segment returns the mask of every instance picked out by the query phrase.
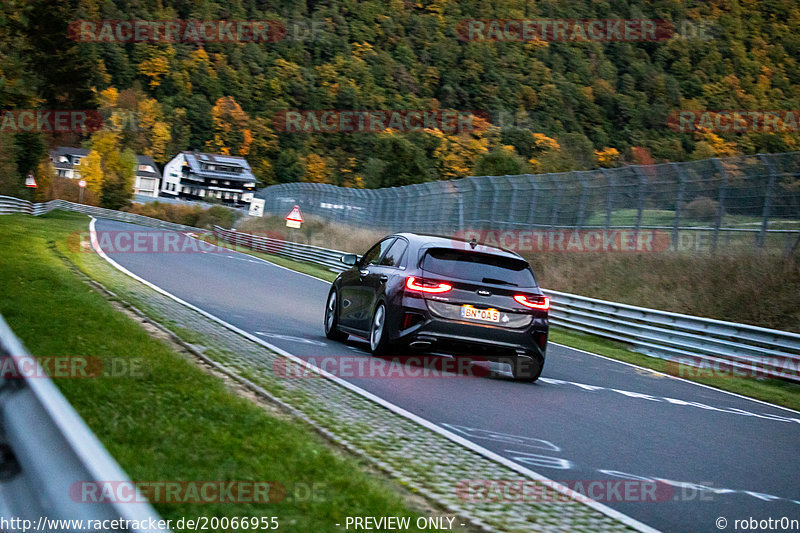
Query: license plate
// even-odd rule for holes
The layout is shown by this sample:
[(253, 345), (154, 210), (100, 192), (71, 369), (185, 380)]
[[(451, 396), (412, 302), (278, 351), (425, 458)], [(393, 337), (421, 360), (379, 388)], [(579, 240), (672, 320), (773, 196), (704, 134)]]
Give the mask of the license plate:
[(500, 312), (495, 309), (477, 309), (470, 305), (463, 305), (461, 308), (461, 317), (467, 319), (491, 322), (500, 322)]

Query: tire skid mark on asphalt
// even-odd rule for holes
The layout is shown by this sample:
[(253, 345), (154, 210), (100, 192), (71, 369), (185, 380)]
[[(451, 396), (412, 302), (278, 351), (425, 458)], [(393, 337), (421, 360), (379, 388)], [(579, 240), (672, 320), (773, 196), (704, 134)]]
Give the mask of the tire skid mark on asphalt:
[[(757, 491), (716, 487), (709, 482), (679, 481), (650, 475), (644, 476), (612, 469), (588, 467), (596, 472), (623, 480), (634, 480), (646, 482), (660, 482), (671, 486), (676, 490), (674, 500), (685, 500), (711, 501), (715, 495), (744, 495), (764, 501), (787, 501), (800, 505), (800, 501), (794, 499)], [(516, 448), (530, 448), (551, 453), (563, 452), (562, 448), (550, 441), (531, 437), (447, 423), (440, 424), (448, 429), (471, 439), (486, 440), (507, 445), (512, 445)], [(505, 448), (504, 452), (510, 455), (513, 460), (533, 467), (561, 470), (573, 470), (580, 465), (576, 462), (560, 457), (511, 448)], [(569, 479), (558, 482), (569, 484)], [(488, 482), (503, 480), (481, 480)]]

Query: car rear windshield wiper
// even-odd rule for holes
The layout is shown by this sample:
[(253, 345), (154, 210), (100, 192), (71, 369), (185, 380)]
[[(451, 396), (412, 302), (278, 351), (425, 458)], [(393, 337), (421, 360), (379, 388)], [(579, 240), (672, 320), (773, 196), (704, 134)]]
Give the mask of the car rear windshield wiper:
[(492, 278), (484, 277), (481, 281), (485, 283), (499, 284), (515, 286), (518, 284), (510, 282), (502, 280)]

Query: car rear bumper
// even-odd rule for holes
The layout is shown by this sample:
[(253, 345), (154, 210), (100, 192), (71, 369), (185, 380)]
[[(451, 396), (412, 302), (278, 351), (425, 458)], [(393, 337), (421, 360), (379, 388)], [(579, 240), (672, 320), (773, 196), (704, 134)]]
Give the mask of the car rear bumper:
[[(535, 314), (525, 327), (516, 328), (485, 324), (469, 321), (444, 318), (431, 313), (424, 304), (420, 306), (415, 302), (408, 306), (403, 306), (398, 322), (401, 326), (394, 334), (392, 339), (396, 344), (429, 351), (439, 351), (458, 356), (471, 356), (494, 360), (504, 360), (519, 355), (525, 355), (545, 360), (549, 325), (546, 313)], [(402, 327), (406, 313), (418, 315), (417, 323), (404, 329)]]

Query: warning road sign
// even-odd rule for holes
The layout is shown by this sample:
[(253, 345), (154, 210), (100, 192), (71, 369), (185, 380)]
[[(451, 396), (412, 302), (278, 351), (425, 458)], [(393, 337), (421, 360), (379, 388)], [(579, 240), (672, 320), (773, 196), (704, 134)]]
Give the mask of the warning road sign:
[(303, 221), (303, 218), (298, 205), (295, 205), (291, 211), (286, 217), (286, 223), (287, 227), (294, 228), (300, 228)]

